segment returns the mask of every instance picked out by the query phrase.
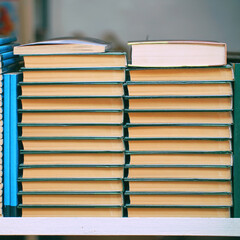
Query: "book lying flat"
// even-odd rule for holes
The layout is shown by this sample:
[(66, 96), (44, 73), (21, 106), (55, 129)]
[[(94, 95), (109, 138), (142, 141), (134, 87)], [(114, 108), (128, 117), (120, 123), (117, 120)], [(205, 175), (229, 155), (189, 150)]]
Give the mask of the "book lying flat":
[(144, 126), (138, 125), (140, 126), (128, 126), (128, 136), (131, 138), (147, 138), (156, 137), (174, 138), (174, 137), (178, 138), (182, 137), (183, 138), (189, 137), (196, 138), (230, 138), (232, 137), (231, 130), (230, 126), (175, 126), (153, 126), (155, 125)]
[(138, 66), (143, 67), (147, 66), (151, 67), (168, 66), (210, 66), (227, 65), (227, 47), (225, 43), (216, 42), (200, 41), (145, 41), (139, 42), (131, 42), (127, 43), (131, 46), (131, 57), (133, 66)]
[(225, 83), (203, 84), (149, 84), (146, 82), (140, 82), (146, 84), (128, 84), (127, 87), (129, 95), (130, 96), (215, 96), (231, 96), (232, 94), (232, 88), (230, 83)]
[(121, 151), (125, 150), (123, 141), (121, 138), (109, 137), (96, 137), (88, 138), (90, 137), (84, 138), (69, 138), (65, 137), (65, 138), (61, 137), (57, 138), (44, 137), (40, 138), (36, 137), (37, 138), (31, 138), (23, 137), (18, 139), (21, 140), (23, 147), (24, 150), (35, 150), (39, 151), (44, 150), (54, 151), (55, 150), (76, 150), (81, 151), (79, 150), (86, 151), (112, 151), (110, 150), (117, 151)]
[(61, 178), (55, 179), (46, 179), (41, 178), (43, 179), (23, 179), (19, 180), (21, 183), (23, 192), (24, 191), (67, 191), (65, 192), (74, 191), (81, 191), (86, 192), (103, 191), (107, 192), (112, 191), (123, 191), (123, 183), (121, 179), (71, 179), (65, 179)]
[(123, 126), (119, 125), (100, 126), (96, 125), (92, 126), (83, 125), (73, 126), (63, 125), (41, 126), (37, 125), (37, 126), (32, 125), (28, 126), (24, 125), (26, 126), (22, 126), (22, 136), (25, 137), (32, 137), (36, 136), (41, 137), (75, 137), (73, 136), (80, 137), (123, 137)]
[(1, 61), (15, 57), (14, 56), (13, 51), (9, 51), (9, 52), (0, 53), (0, 61)]
[(179, 178), (183, 179), (187, 178), (204, 179), (231, 179), (231, 168), (229, 167), (211, 166), (213, 167), (193, 166), (183, 166), (179, 167), (173, 166), (169, 167), (163, 165), (163, 167), (152, 166), (144, 167), (130, 167), (128, 170), (128, 177), (131, 178), (169, 178), (167, 179), (175, 178)]
[(18, 63), (18, 58), (10, 58), (2, 60), (0, 62), (0, 68), (3, 69), (11, 65), (16, 63), (17, 61)]
[(227, 65), (220, 67), (207, 67), (198, 68), (200, 67), (188, 68), (154, 68), (156, 69), (145, 68), (129, 69), (131, 81), (227, 81), (225, 80), (232, 81), (234, 80), (233, 70), (231, 65)]
[(123, 111), (121, 110), (104, 110), (74, 111), (63, 111), (56, 111), (52, 110), (54, 111), (22, 111), (21, 118), (22, 123), (123, 123)]
[(226, 165), (231, 166), (233, 162), (233, 159), (231, 154), (142, 154), (143, 155), (139, 154), (135, 155), (130, 155), (130, 164), (135, 165), (145, 165), (143, 164), (152, 165), (157, 165), (165, 164), (172, 165), (170, 164), (181, 165)]
[(223, 124), (221, 123), (231, 124), (233, 121), (231, 112), (146, 112), (142, 111), (142, 112), (138, 111), (140, 112), (128, 112), (129, 117), (130, 119), (130, 123), (170, 123), (204, 123)]
[(1, 45), (0, 48), (0, 54), (7, 52), (13, 51), (13, 44), (7, 44), (5, 45)]
[(104, 69), (106, 68), (90, 69), (64, 69), (58, 68), (60, 69), (34, 69), (36, 70), (23, 69), (23, 82), (124, 82), (125, 80), (125, 70), (124, 68)]
[(196, 208), (198, 207), (192, 208), (183, 208), (185, 207), (179, 208), (173, 207), (165, 208), (161, 208), (157, 207), (155, 208), (133, 207), (135, 208), (128, 207), (128, 217), (197, 217), (210, 218), (208, 217), (215, 218), (230, 218), (230, 209), (229, 207), (221, 208), (214, 207), (210, 208)]
[(198, 110), (205, 109), (209, 110), (213, 109), (220, 110), (231, 110), (232, 108), (232, 98), (228, 97), (224, 98), (219, 98), (215, 97), (217, 98), (164, 98), (142, 99), (144, 98), (129, 99), (129, 109), (165, 109), (169, 110), (173, 109), (185, 109), (183, 110), (191, 109)]
[(15, 37), (1, 37), (0, 40), (0, 45), (3, 45), (11, 43), (16, 41), (18, 39)]
[(202, 206), (227, 206), (231, 207), (232, 205), (232, 196), (229, 194), (219, 194), (213, 193), (215, 194), (207, 193), (200, 193), (202, 194), (193, 193), (183, 194), (185, 193), (177, 194), (173, 193), (169, 194), (167, 192), (163, 194), (151, 193), (132, 193), (130, 192), (126, 194), (129, 195), (130, 200), (130, 204), (137, 205), (178, 205), (197, 206), (195, 205)]
[(149, 192), (147, 191), (156, 192), (190, 192), (226, 192), (230, 193), (232, 192), (232, 188), (231, 181), (204, 181), (190, 180), (186, 181), (176, 180), (168, 181), (170, 180), (156, 180), (156, 181), (145, 179), (140, 179), (136, 181), (130, 179), (126, 179), (126, 181), (128, 181), (129, 186), (129, 190), (135, 192)]
[(126, 57), (126, 53), (116, 52), (107, 52), (109, 53), (95, 54), (65, 54), (33, 55), (23, 55), (25, 69), (26, 68), (92, 68), (97, 67), (95, 68), (109, 67), (107, 68), (116, 67), (125, 67), (127, 64)]
[(57, 164), (94, 164), (121, 164), (121, 165), (125, 163), (125, 157), (124, 153), (40, 153), (36, 154), (24, 154), (23, 159), (23, 163), (26, 165)]
[(227, 140), (222, 140), (224, 141), (218, 140), (168, 140), (129, 140), (128, 142), (130, 151), (191, 151), (204, 151), (231, 151), (231, 142)]
[(23, 209), (22, 210), (22, 217), (122, 217), (122, 209), (119, 205), (119, 207), (111, 207), (113, 206), (107, 207), (88, 207), (73, 207), (69, 208), (65, 207), (40, 207), (42, 208), (32, 206), (31, 208), (23, 205), (18, 206)]
[(91, 165), (87, 166), (80, 166), (78, 167), (69, 165), (66, 167), (59, 165), (52, 166), (42, 165), (31, 167), (33, 166), (30, 166), (26, 165), (22, 167), (23, 171), (22, 177), (25, 178), (123, 178), (123, 166), (114, 165), (104, 166), (106, 165), (96, 167)]
[(23, 54), (46, 54), (67, 53), (87, 53), (104, 52), (110, 48), (110, 44), (101, 40), (93, 38), (58, 38), (54, 39), (50, 39), (50, 40), (31, 43), (26, 44), (14, 47), (14, 54), (22, 55)]
[(27, 205), (33, 205), (37, 204), (44, 205), (109, 205), (107, 206), (113, 205), (117, 205), (122, 206), (123, 204), (123, 197), (122, 193), (118, 192), (101, 192), (103, 193), (94, 192), (91, 194), (86, 192), (82, 193), (81, 192), (77, 193), (65, 192), (66, 193), (60, 192), (56, 193), (50, 192), (18, 192), (21, 196), (22, 200), (22, 204)]
[(86, 84), (49, 84), (38, 84), (34, 83), (31, 85), (21, 85), (22, 95), (23, 96), (122, 96), (124, 95), (124, 91), (123, 87), (121, 83), (115, 84), (114, 83), (110, 84), (93, 84), (89, 83), (88, 85)]
[(22, 109), (30, 109), (28, 110), (34, 109), (38, 110), (39, 109), (45, 110), (70, 109), (68, 110), (75, 109), (90, 109), (99, 109), (120, 110), (124, 108), (123, 104), (123, 100), (120, 98), (69, 98), (67, 99), (63, 97), (64, 98), (55, 98), (57, 99), (51, 98), (28, 98), (21, 99), (22, 107)]

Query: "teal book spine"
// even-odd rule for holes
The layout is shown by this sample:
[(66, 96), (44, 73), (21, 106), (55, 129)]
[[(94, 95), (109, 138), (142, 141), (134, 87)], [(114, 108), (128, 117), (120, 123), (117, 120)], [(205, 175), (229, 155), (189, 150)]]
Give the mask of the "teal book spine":
[(18, 82), (22, 80), (22, 74), (20, 73), (12, 73), (11, 76), (11, 84), (10, 88), (11, 92), (11, 102), (10, 107), (11, 105), (10, 111), (11, 121), (10, 136), (11, 150), (10, 163), (11, 167), (10, 171), (11, 181), (10, 179), (11, 199), (11, 217), (17, 217), (18, 215), (17, 211), (18, 201), (18, 170), (19, 158), (18, 137), (18, 129), (17, 122), (18, 124), (18, 119), (17, 108), (18, 110), (17, 101), (17, 94), (18, 96), (17, 90)]
[(4, 150), (3, 154), (4, 158), (3, 157), (4, 165), (4, 172), (3, 170), (4, 180), (3, 184), (4, 192), (4, 216), (6, 217), (10, 217), (10, 205), (11, 205), (10, 201), (11, 197), (10, 190), (10, 159), (11, 155), (10, 146), (10, 107), (10, 74), (5, 74), (4, 77), (4, 106), (3, 110), (4, 132), (4, 137), (3, 141), (4, 145)]
[(233, 114), (234, 118), (233, 133), (233, 154), (234, 158), (233, 173), (233, 201), (234, 205), (233, 210), (233, 214), (234, 218), (240, 218), (240, 101), (239, 97), (240, 91), (240, 64), (235, 64), (235, 71), (234, 92), (234, 110)]

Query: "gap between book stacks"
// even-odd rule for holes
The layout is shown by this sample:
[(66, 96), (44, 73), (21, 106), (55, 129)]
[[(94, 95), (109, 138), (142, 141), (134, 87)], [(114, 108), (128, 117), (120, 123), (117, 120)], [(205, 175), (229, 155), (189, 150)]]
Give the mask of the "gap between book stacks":
[(239, 65), (228, 65), (226, 59), (226, 43), (195, 41), (147, 41), (129, 42), (131, 49), (131, 62), (127, 63), (126, 53), (111, 51), (108, 43), (91, 39), (59, 39), (14, 47), (14, 53), (25, 62), (20, 72), (6, 74), (4, 78), (3, 109), (4, 152), (3, 156), (4, 166), (4, 216), (41, 217), (219, 217), (224, 218), (239, 217), (239, 178), (236, 173), (239, 169), (238, 130), (237, 121), (239, 108), (236, 96), (237, 83), (240, 71)]

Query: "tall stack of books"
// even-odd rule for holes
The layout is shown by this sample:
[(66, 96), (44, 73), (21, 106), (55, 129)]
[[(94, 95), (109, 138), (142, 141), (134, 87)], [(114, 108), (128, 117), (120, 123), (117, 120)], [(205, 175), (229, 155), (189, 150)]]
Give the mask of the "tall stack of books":
[(128, 150), (126, 150), (126, 170), (125, 181), (127, 188), (125, 192), (127, 200), (125, 206), (129, 217), (230, 217), (230, 209), (232, 205), (231, 172), (232, 161), (231, 132), (231, 127), (233, 123), (232, 114), (232, 82), (234, 78), (232, 66), (226, 65), (226, 44), (206, 42), (169, 41), (171, 42), (131, 42), (132, 52), (132, 64), (128, 69), (130, 78), (126, 83), (128, 94), (128, 109), (124, 110), (128, 113), (129, 121), (125, 126), (128, 131), (128, 135), (125, 139)]
[(123, 208), (123, 177), (125, 161), (123, 135), (123, 114), (124, 106), (123, 102), (126, 60), (126, 53), (112, 52), (105, 52), (107, 47), (106, 43), (92, 41), (64, 40), (53, 42), (45, 42), (16, 47), (14, 52), (23, 56), (25, 65), (23, 69), (23, 81), (19, 83), (22, 92), (19, 98), (21, 105), (18, 110), (21, 116), (18, 125), (22, 131), (19, 140), (22, 145), (20, 152), (20, 170), (22, 174), (19, 180), (22, 189), (18, 193), (23, 201), (19, 206), (22, 210), (22, 216), (42, 216), (121, 217)]
[[(11, 131), (6, 131), (5, 127), (10, 123), (5, 118), (5, 111), (8, 116), (10, 110), (10, 106), (8, 100), (5, 104), (5, 98), (6, 96), (5, 91), (8, 92), (8, 85), (9, 81), (8, 77), (8, 73), (13, 71), (17, 71), (19, 68), (19, 56), (14, 56), (13, 52), (13, 48), (15, 44), (16, 38), (14, 37), (5, 37), (0, 39), (0, 96), (1, 100), (0, 125), (1, 130), (0, 141), (0, 150), (1, 162), (0, 167), (1, 171), (0, 178), (0, 196), (1, 208), (0, 215), (9, 216), (9, 212), (11, 211), (10, 185), (10, 174), (11, 170), (10, 168), (9, 161), (3, 161), (3, 156), (10, 159), (10, 146), (6, 140), (5, 135), (7, 138)], [(4, 195), (2, 195), (2, 188), (4, 191), (3, 190)], [(4, 180), (2, 180), (2, 174)], [(4, 207), (2, 212), (2, 206)], [(5, 87), (6, 81), (7, 83)], [(3, 188), (4, 183), (4, 190)]]

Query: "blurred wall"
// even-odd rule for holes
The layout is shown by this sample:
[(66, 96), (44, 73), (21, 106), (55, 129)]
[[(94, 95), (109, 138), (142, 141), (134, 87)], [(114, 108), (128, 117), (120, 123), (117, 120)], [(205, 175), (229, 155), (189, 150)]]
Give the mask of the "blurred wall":
[(113, 32), (121, 42), (125, 45), (127, 41), (136, 40), (145, 40), (147, 36), (151, 40), (166, 39), (213, 40), (227, 42), (229, 51), (236, 51), (240, 52), (240, 0), (49, 0), (49, 26), (48, 37), (53, 37), (79, 35), (101, 38), (106, 37), (113, 38), (113, 36), (109, 36), (109, 32)]

